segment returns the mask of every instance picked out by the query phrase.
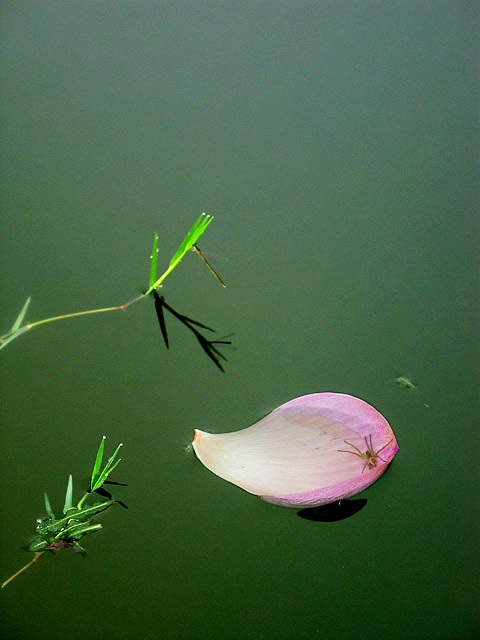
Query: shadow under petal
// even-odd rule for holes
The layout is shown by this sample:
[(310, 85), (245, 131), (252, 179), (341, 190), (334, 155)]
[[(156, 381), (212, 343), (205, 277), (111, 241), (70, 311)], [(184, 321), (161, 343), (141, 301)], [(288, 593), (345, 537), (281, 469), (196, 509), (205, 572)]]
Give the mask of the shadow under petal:
[(367, 499), (361, 498), (362, 499), (347, 500), (343, 500), (340, 502), (336, 502), (329, 504), (311, 508), (305, 508), (298, 511), (297, 515), (304, 519), (319, 522), (335, 522), (343, 520), (353, 516), (361, 510), (367, 503)]

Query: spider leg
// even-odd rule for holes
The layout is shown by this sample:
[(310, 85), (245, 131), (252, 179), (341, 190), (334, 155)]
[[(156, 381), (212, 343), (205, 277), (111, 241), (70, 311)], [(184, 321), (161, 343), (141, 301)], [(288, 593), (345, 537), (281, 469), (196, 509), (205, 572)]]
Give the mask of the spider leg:
[(388, 446), (393, 440), (393, 437), (390, 441), (377, 451), (375, 455), (378, 457), (378, 453), (380, 452)]
[(369, 444), (366, 436), (365, 439), (365, 440), (367, 447), (368, 450), (373, 452), (372, 438), (372, 434), (369, 435), (370, 441), (370, 443)]
[(361, 457), (364, 457), (364, 453), (357, 447), (353, 444), (347, 441), (343, 441), (347, 444), (355, 449)]
[(354, 455), (363, 459), (364, 457), (364, 455), (353, 451), (342, 450), (338, 450), (339, 452), (343, 452), (348, 453)]

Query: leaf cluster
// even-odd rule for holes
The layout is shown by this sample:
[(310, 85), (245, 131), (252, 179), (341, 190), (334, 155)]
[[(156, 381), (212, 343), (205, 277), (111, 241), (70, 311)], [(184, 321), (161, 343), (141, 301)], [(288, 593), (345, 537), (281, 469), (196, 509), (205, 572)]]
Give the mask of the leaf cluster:
[(158, 288), (165, 279), (181, 261), (186, 254), (193, 249), (202, 234), (213, 220), (213, 216), (202, 213), (191, 228), (178, 248), (170, 260), (167, 270), (157, 279), (156, 271), (157, 269), (157, 243), (158, 237), (155, 232), (154, 239), (151, 262), (149, 288), (145, 295), (148, 295)]
[(103, 437), (98, 450), (91, 478), (90, 488), (79, 502), (77, 506), (73, 506), (73, 480), (70, 474), (67, 486), (63, 513), (60, 517), (56, 517), (52, 509), (47, 493), (44, 494), (46, 517), (39, 521), (35, 529), (37, 535), (25, 549), (31, 552), (41, 552), (45, 550), (57, 550), (65, 548), (72, 548), (85, 556), (85, 551), (78, 542), (85, 536), (100, 530), (102, 525), (94, 522), (94, 517), (101, 512), (111, 507), (115, 502), (109, 493), (104, 491), (102, 495), (107, 495), (107, 499), (86, 505), (87, 498), (94, 492), (102, 493), (102, 488), (109, 475), (122, 459), (113, 462), (122, 444), (120, 444), (101, 471), (105, 436)]

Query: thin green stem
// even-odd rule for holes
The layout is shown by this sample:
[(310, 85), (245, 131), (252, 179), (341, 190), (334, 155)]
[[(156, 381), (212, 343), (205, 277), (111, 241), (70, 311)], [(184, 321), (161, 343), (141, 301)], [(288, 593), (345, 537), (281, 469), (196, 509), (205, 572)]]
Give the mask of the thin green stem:
[(157, 289), (171, 272), (174, 270), (184, 256), (184, 254), (178, 258), (169, 267), (152, 286), (151, 285), (144, 295), (147, 296), (153, 292), (153, 290)]
[(131, 305), (146, 296), (144, 294), (140, 294), (140, 295), (126, 303), (116, 306), (96, 309), (66, 314), (45, 319), (35, 322), (26, 324), (30, 329), (43, 324), (50, 322), (76, 317), (87, 315), (113, 311), (120, 310), (124, 310)]
[(35, 552), (34, 558), (23, 567), (15, 573), (12, 576), (2, 583), (1, 587), (2, 589), (10, 582), (27, 569), (34, 563), (38, 560), (43, 553), (44, 552)]
[(23, 333), (35, 327), (51, 322), (89, 315), (121, 310), (125, 310), (131, 305), (148, 296), (159, 287), (168, 276), (178, 265), (191, 248), (196, 245), (196, 241), (203, 233), (214, 217), (202, 214), (193, 225), (174, 255), (166, 271), (152, 284), (151, 283), (155, 276), (157, 259), (156, 255), (157, 237), (155, 233), (150, 274), (150, 285), (147, 291), (139, 295), (133, 299), (121, 305), (78, 312), (70, 313), (48, 318), (20, 326), (22, 322), (31, 298), (25, 303), (11, 330), (5, 334), (0, 336), (0, 349)]
[[(96, 309), (77, 312), (61, 315), (40, 320), (32, 323), (28, 323), (22, 327), (23, 332), (38, 326), (48, 323), (56, 321), (88, 315), (127, 309), (128, 307), (146, 296), (146, 294), (140, 294), (139, 296), (121, 305), (110, 307)], [(16, 332), (14, 330), (0, 336), (0, 342), (4, 340), (14, 333)]]
[[(61, 315), (44, 319), (32, 323), (28, 323), (22, 328), (26, 331), (38, 326), (48, 323), (61, 320), (95, 314), (120, 310), (126, 310), (128, 307), (151, 294), (166, 278), (176, 267), (184, 256), (183, 255), (173, 262), (169, 267), (162, 275), (146, 292), (139, 295), (133, 299), (123, 304), (115, 306), (77, 312)], [(0, 341), (4, 340), (14, 333), (14, 330), (0, 336)]]
[(90, 494), (89, 493), (85, 493), (85, 494), (81, 499), (77, 505), (77, 509), (80, 510), (81, 510), (84, 503)]

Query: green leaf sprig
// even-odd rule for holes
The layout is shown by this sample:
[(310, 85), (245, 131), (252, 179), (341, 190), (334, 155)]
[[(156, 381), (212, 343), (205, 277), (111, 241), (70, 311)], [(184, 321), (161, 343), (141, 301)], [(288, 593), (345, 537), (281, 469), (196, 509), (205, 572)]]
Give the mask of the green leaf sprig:
[(157, 269), (158, 236), (155, 232), (150, 268), (149, 286), (146, 292), (121, 305), (88, 310), (60, 315), (29, 323), (22, 324), (29, 306), (31, 298), (29, 297), (22, 308), (10, 331), (0, 336), (0, 351), (12, 341), (33, 328), (51, 322), (88, 315), (121, 310), (126, 310), (129, 306), (150, 295), (154, 290), (158, 289), (168, 276), (179, 264), (183, 258), (194, 246), (213, 220), (213, 216), (202, 214), (193, 225), (172, 257), (167, 268), (158, 279), (156, 275)]
[(73, 480), (71, 474), (68, 479), (62, 516), (56, 517), (51, 506), (47, 493), (44, 493), (45, 510), (48, 516), (36, 522), (35, 530), (37, 535), (24, 549), (35, 554), (34, 558), (2, 584), (0, 588), (4, 587), (21, 573), (38, 560), (45, 550), (56, 551), (67, 548), (71, 548), (84, 556), (87, 552), (78, 542), (85, 536), (100, 530), (103, 525), (94, 522), (94, 517), (101, 512), (111, 507), (116, 502), (111, 496), (104, 500), (98, 501), (91, 504), (86, 504), (88, 497), (94, 492), (98, 492), (119, 463), (121, 459), (115, 459), (122, 444), (118, 445), (114, 453), (109, 459), (102, 471), (101, 469), (105, 436), (103, 436), (96, 457), (91, 478), (90, 488), (81, 499), (76, 506), (73, 506)]

